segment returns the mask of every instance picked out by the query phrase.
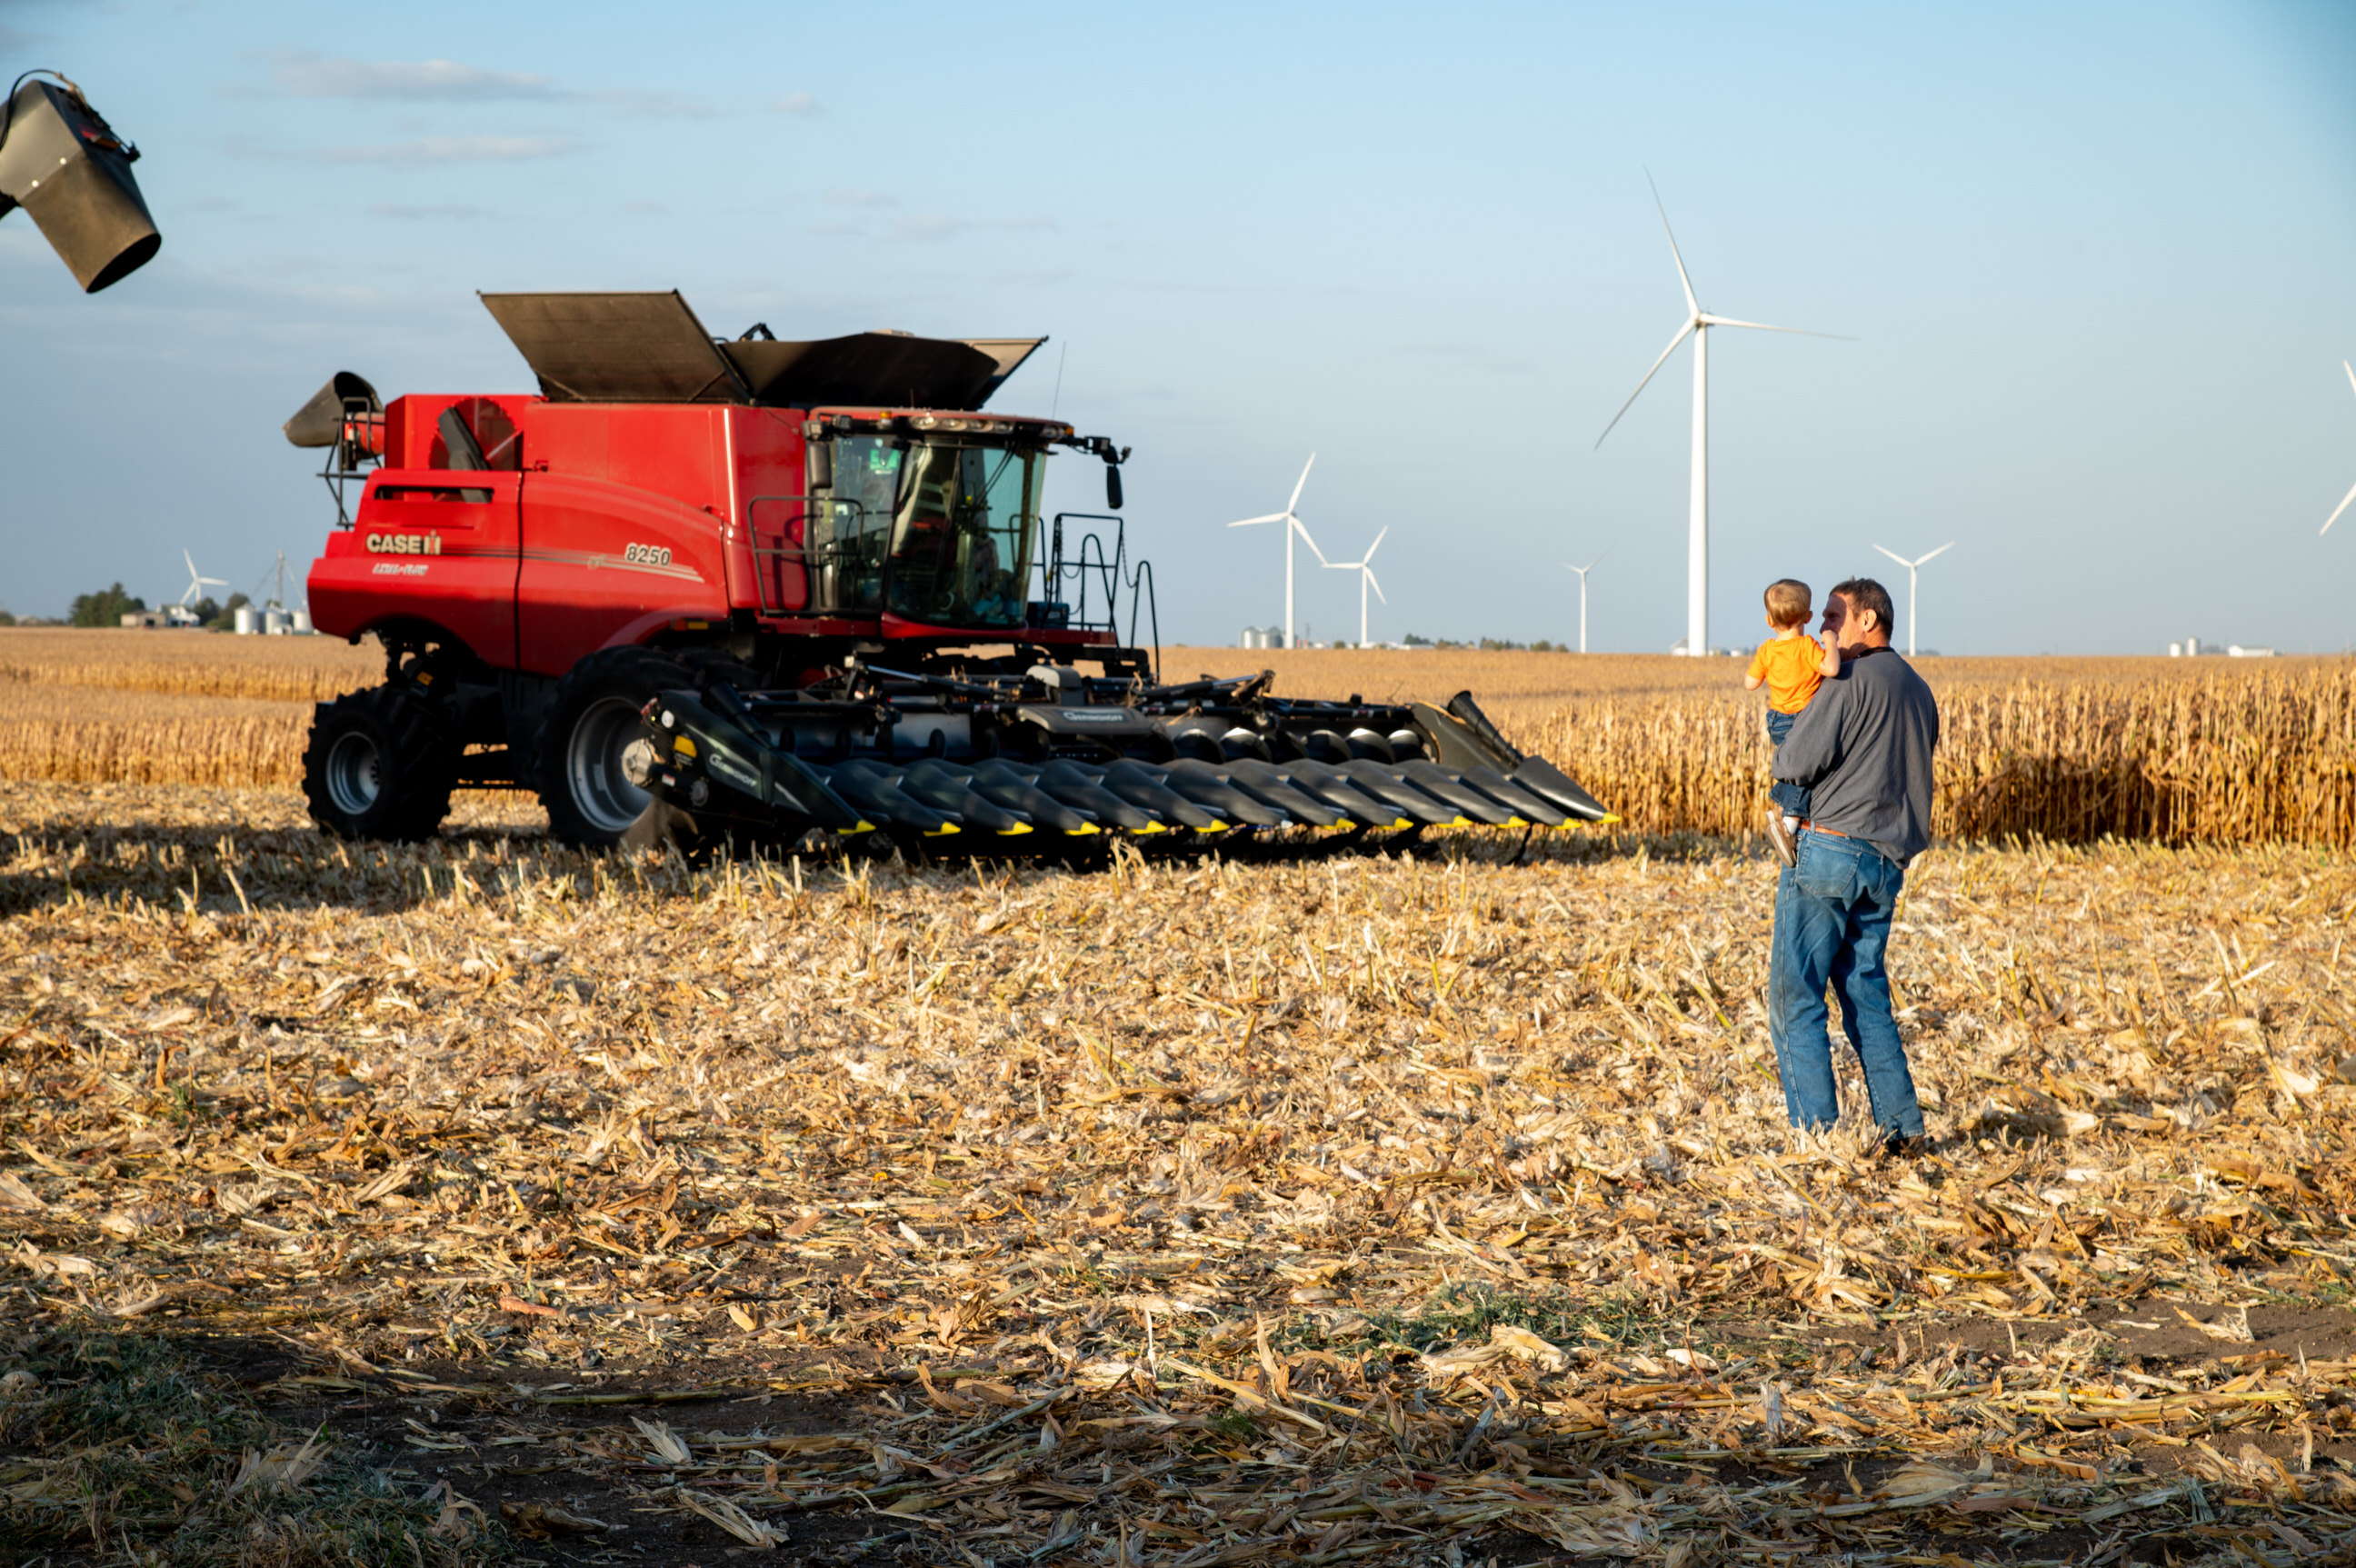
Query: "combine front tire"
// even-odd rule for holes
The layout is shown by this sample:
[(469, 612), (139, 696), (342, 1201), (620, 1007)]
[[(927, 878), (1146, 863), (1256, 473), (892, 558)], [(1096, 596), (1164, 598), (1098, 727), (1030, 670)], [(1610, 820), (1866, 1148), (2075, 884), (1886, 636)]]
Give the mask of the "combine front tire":
[(673, 655), (652, 649), (629, 647), (604, 650), (580, 661), (560, 681), (551, 699), (540, 740), (538, 791), (557, 839), (584, 849), (612, 847), (645, 810), (651, 797), (631, 777), (633, 747), (641, 748), (640, 767), (653, 760), (638, 715), (647, 702), (663, 690), (693, 689), (698, 682), (685, 663)]
[(460, 748), (427, 702), (401, 687), (379, 686), (317, 704), (305, 758), (304, 788), (312, 818), (324, 828), (349, 840), (412, 841), (434, 837), (448, 811)]

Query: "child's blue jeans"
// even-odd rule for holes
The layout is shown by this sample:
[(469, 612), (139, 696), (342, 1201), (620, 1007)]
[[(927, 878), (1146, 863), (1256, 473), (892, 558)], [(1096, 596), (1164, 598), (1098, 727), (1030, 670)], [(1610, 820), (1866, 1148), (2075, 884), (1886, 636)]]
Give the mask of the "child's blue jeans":
[[(1810, 799), (1807, 788), (1795, 783), (1779, 780), (1771, 789), (1771, 800), (1786, 813), (1804, 820), (1809, 814)], [(1779, 748), (1799, 714), (1770, 709), (1767, 714), (1767, 726), (1772, 740)]]

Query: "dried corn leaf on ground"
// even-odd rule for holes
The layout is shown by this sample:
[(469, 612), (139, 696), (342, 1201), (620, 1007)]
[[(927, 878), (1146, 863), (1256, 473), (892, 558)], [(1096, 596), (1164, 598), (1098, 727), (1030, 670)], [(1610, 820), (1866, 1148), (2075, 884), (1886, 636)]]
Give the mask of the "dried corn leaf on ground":
[(244, 1381), (280, 1431), (179, 1453), (187, 1500), (159, 1483), (94, 1546), (76, 1451), (0, 1419), (12, 1539), (93, 1561), (187, 1541), (180, 1561), (308, 1561), (197, 1529), (243, 1468), (283, 1477), (317, 1428), (425, 1551), (704, 1565), (733, 1551), (808, 1562), (1191, 1563), (2302, 1561), (2356, 1547), (2351, 1009), (2340, 972), (2356, 875), (2326, 851), (1935, 850), (1912, 878), (1894, 952), (1901, 1004), (1942, 1152), (1905, 1165), (1868, 1158), (1853, 1131), (1805, 1148), (1786, 1136), (1760, 1004), (1772, 879), (1765, 862), (1705, 841), (1553, 835), (1517, 865), (1518, 836), (1465, 835), (1422, 860), (958, 871), (592, 860), (552, 849), (511, 801), (474, 800), (438, 844), (369, 850), (319, 838), (283, 793), (0, 786), (0, 1318), (18, 1407), (75, 1380), (60, 1336), (167, 1347)]

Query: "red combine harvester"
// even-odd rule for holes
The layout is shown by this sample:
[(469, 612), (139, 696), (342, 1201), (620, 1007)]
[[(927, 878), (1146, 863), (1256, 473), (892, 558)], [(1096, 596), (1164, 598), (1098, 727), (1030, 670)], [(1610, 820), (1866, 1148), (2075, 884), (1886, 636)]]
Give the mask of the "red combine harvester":
[[(458, 786), (534, 789), (558, 837), (575, 844), (802, 842), (813, 833), (925, 850), (993, 853), (1124, 832), (1146, 847), (1231, 844), (1279, 829), (1327, 830), (1339, 843), (1416, 834), (1430, 825), (1551, 825), (1613, 819), (1551, 765), (1515, 751), (1462, 693), (1443, 711), (1427, 706), (1278, 699), (1268, 678), (1165, 684), (1135, 632), (1154, 623), (1150, 564), (1130, 560), (1120, 519), (1122, 448), (1052, 420), (980, 412), (1041, 339), (941, 340), (878, 332), (812, 342), (712, 338), (676, 293), (485, 295), (484, 302), (539, 378), (541, 396), (413, 394), (383, 405), (365, 380), (339, 373), (285, 426), (295, 446), (327, 448), (338, 524), (307, 578), (313, 620), (324, 633), (380, 639), (388, 654), (385, 683), (317, 707), (304, 783), (315, 820), (348, 838), (431, 836)], [(1045, 467), (1058, 447), (1104, 463), (1108, 511), (1042, 516)]]

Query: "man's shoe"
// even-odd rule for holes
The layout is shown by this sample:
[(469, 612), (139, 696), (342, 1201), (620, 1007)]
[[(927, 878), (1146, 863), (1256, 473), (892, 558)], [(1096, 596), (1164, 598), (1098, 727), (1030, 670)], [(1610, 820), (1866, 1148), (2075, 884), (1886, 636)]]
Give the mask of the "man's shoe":
[(1783, 811), (1772, 806), (1767, 815), (1766, 835), (1780, 864), (1788, 869), (1796, 865), (1796, 837), (1793, 829), (1786, 823)]
[(1927, 1133), (1908, 1134), (1893, 1132), (1886, 1136), (1882, 1148), (1883, 1157), (1901, 1160), (1918, 1158), (1934, 1152), (1934, 1144)]

